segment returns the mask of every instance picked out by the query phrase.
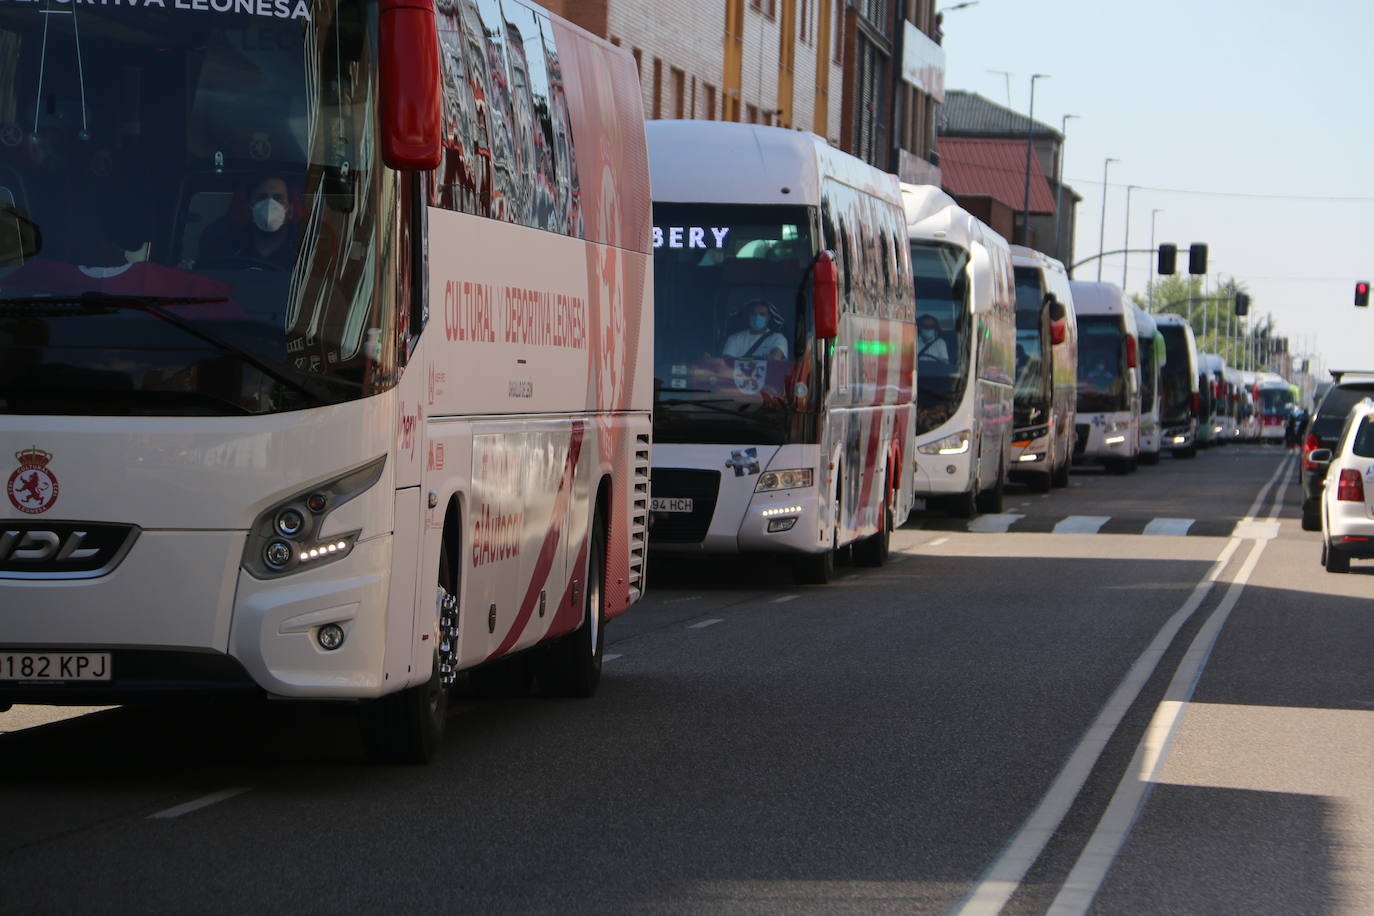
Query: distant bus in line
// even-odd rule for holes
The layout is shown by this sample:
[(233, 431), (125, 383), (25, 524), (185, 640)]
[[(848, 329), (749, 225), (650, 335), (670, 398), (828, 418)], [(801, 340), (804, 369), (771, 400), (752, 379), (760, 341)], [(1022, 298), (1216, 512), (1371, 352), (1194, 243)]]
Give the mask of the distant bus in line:
[(1285, 425), (1291, 409), (1297, 402), (1295, 387), (1280, 375), (1267, 373), (1260, 373), (1255, 385), (1257, 397), (1257, 409), (1260, 420), (1260, 439), (1264, 441), (1275, 440), (1280, 441), (1284, 439)]
[(682, 553), (775, 553), (791, 558), (798, 581), (819, 584), (831, 579), (837, 550), (851, 546), (856, 563), (876, 566), (885, 562), (891, 530), (905, 521), (913, 505), (915, 312), (898, 180), (810, 135), (785, 129), (714, 121), (674, 120), (647, 123), (654, 201), (656, 329), (652, 549)]
[(1175, 458), (1191, 458), (1197, 455), (1197, 439), (1201, 402), (1198, 381), (1197, 351), (1192, 326), (1184, 316), (1166, 313), (1153, 316), (1165, 346), (1165, 362), (1160, 373), (1160, 417), (1162, 446), (1171, 450)]
[(1157, 464), (1160, 458), (1161, 442), (1161, 409), (1160, 392), (1161, 374), (1167, 354), (1163, 338), (1159, 333), (1155, 319), (1141, 307), (1135, 306), (1137, 329), (1140, 382), (1141, 417), (1140, 424), (1140, 462), (1149, 465)]
[(930, 506), (942, 508), (957, 517), (969, 517), (978, 512), (1002, 512), (1004, 481), (1012, 462), (1015, 355), (1015, 282), (1009, 246), (1001, 236), (955, 203), (952, 197), (934, 186), (903, 185), (906, 225), (915, 284), (917, 319), (917, 450), (916, 490)]
[(1016, 285), (1016, 372), (1012, 463), (1009, 472), (1009, 480), (1026, 483), (1039, 492), (1068, 485), (1075, 435), (1078, 343), (1077, 324), (1067, 273), (1062, 263), (1034, 249), (1013, 245), (1011, 249)]
[(1127, 301), (1117, 285), (1105, 282), (1071, 281), (1070, 285), (1078, 320), (1079, 342), (1078, 387), (1075, 463), (1099, 463), (1112, 473), (1125, 474), (1135, 471), (1139, 462), (1140, 434), (1139, 347), (1134, 306)]

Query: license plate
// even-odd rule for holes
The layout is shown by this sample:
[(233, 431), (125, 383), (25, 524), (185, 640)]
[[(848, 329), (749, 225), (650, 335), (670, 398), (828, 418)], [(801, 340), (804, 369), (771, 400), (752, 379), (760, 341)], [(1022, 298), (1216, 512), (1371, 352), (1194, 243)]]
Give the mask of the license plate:
[(651, 511), (658, 512), (681, 513), (691, 513), (693, 509), (693, 498), (686, 498), (656, 497), (651, 499)]
[(112, 679), (111, 668), (111, 658), (109, 653), (84, 653), (22, 652), (0, 649), (0, 682), (19, 681), (26, 682), (107, 681)]

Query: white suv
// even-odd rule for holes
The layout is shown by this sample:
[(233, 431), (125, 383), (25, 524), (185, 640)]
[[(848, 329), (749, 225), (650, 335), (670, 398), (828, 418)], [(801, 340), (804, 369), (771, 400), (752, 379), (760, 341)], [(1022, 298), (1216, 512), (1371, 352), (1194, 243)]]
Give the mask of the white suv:
[(1321, 492), (1322, 563), (1329, 573), (1348, 573), (1351, 558), (1374, 558), (1374, 398), (1366, 398), (1351, 408), (1333, 449), (1315, 449), (1307, 457), (1310, 462), (1326, 468), (1326, 483)]

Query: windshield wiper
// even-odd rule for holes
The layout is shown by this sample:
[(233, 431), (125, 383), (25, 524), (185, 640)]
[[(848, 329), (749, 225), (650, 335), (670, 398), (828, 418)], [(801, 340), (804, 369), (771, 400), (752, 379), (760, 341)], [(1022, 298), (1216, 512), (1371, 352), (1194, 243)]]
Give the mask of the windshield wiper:
[[(163, 307), (169, 305), (208, 304), (228, 302), (226, 297), (175, 297), (119, 295), (86, 291), (78, 296), (36, 296), (0, 299), (0, 306), (12, 304), (27, 305), (75, 305), (87, 308), (107, 307), (142, 312), (170, 324), (226, 352), (232, 353), (267, 376), (305, 395), (317, 403), (332, 403), (334, 399), (322, 390), (314, 378), (306, 379), (293, 378), (277, 366), (247, 349), (197, 325)], [(340, 384), (358, 384), (338, 380)]]

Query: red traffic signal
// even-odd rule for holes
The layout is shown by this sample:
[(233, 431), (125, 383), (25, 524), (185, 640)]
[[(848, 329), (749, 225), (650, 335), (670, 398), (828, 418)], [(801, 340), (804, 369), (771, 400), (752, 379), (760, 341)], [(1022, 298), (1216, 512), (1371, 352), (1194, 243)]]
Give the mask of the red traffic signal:
[(1367, 307), (1369, 303), (1369, 294), (1370, 286), (1367, 281), (1360, 281), (1356, 283), (1354, 305), (1361, 307)]

